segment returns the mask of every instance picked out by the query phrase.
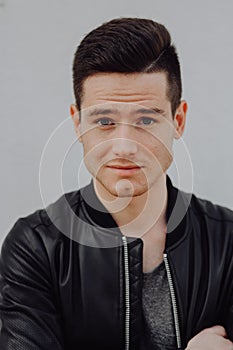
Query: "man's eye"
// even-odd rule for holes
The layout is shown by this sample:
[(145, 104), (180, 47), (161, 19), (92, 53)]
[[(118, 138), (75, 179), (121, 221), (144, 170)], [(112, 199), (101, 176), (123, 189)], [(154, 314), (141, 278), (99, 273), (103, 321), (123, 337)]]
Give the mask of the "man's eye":
[(144, 125), (148, 126), (146, 125), (151, 125), (155, 123), (156, 122), (155, 119), (148, 117), (144, 117), (140, 118), (140, 119), (138, 123), (138, 125)]
[(110, 126), (115, 124), (114, 121), (108, 118), (102, 118), (97, 120), (97, 124), (100, 126)]

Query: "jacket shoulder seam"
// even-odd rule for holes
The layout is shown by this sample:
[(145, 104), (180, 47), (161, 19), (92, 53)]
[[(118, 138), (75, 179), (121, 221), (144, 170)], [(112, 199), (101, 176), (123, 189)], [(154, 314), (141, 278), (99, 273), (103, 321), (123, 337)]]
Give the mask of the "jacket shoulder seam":
[[(191, 209), (196, 216), (197, 214), (197, 216), (201, 214), (207, 217), (212, 220), (219, 222), (228, 222), (233, 224), (233, 219), (216, 217), (209, 214), (204, 208), (200, 207), (200, 204), (205, 203), (203, 202), (211, 203), (212, 206), (218, 210), (218, 215), (220, 209), (224, 210), (228, 210), (231, 211), (231, 210), (225, 207), (213, 204), (214, 203), (196, 197), (197, 205), (199, 206), (199, 210), (193, 206), (196, 204), (191, 203)], [(232, 214), (233, 216), (233, 213)]]

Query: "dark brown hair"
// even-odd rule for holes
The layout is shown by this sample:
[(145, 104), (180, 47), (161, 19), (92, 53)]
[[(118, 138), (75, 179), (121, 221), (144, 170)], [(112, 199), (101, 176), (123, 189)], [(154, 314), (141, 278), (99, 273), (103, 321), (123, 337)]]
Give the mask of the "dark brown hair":
[(180, 66), (175, 46), (171, 42), (171, 38), (169, 32), (163, 25), (149, 19), (133, 18), (120, 18), (109, 21), (103, 24), (86, 35), (78, 47), (75, 54), (73, 64), (73, 85), (77, 108), (81, 110), (81, 101), (83, 93), (83, 84), (86, 78), (99, 72), (120, 73), (141, 73), (164, 72), (167, 74), (168, 87), (167, 95), (171, 103), (171, 107), (173, 115), (180, 103), (182, 88)]

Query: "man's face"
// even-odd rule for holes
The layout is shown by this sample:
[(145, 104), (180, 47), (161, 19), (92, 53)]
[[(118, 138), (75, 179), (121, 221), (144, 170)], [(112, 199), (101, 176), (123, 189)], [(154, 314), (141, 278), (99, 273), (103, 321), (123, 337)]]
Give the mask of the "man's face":
[(147, 192), (149, 188), (153, 188), (161, 177), (164, 176), (173, 159), (172, 152), (173, 139), (181, 136), (183, 132), (187, 105), (184, 101), (179, 106), (173, 118), (171, 111), (171, 105), (167, 95), (167, 81), (165, 73), (135, 73), (131, 74), (111, 73), (100, 73), (87, 78), (84, 83), (82, 103), (81, 120), (79, 120), (76, 107), (72, 104), (71, 112), (79, 139), (83, 143), (84, 153), (84, 160), (87, 168), (94, 178), (95, 183), (99, 191), (115, 196), (125, 197), (130, 196), (138, 196)]

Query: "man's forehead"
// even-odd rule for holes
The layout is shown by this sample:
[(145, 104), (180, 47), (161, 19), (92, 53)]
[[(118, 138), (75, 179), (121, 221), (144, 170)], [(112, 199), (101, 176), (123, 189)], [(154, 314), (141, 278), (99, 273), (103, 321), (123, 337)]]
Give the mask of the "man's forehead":
[(92, 75), (86, 78), (83, 83), (83, 97), (89, 98), (94, 94), (98, 99), (98, 97), (102, 98), (109, 97), (109, 101), (114, 100), (110, 98), (112, 95), (121, 98), (125, 97), (126, 99), (129, 98), (135, 94), (142, 98), (143, 100), (143, 96), (152, 95), (156, 95), (156, 93), (163, 96), (167, 89), (167, 77), (165, 72), (144, 73), (127, 73), (129, 74), (121, 73), (108, 73), (101, 72)]
[[(115, 112), (119, 111), (132, 112), (140, 108), (155, 110), (163, 115), (163, 110), (168, 109), (168, 105), (170, 102), (167, 95), (167, 89), (166, 76), (164, 72), (158, 72), (156, 73), (132, 73), (128, 74), (118, 73), (98, 73), (89, 77), (84, 81), (81, 105), (82, 109), (95, 109), (97, 112), (97, 105), (102, 104), (107, 104), (104, 108), (114, 110)], [(104, 106), (98, 106), (98, 109), (102, 108)]]

